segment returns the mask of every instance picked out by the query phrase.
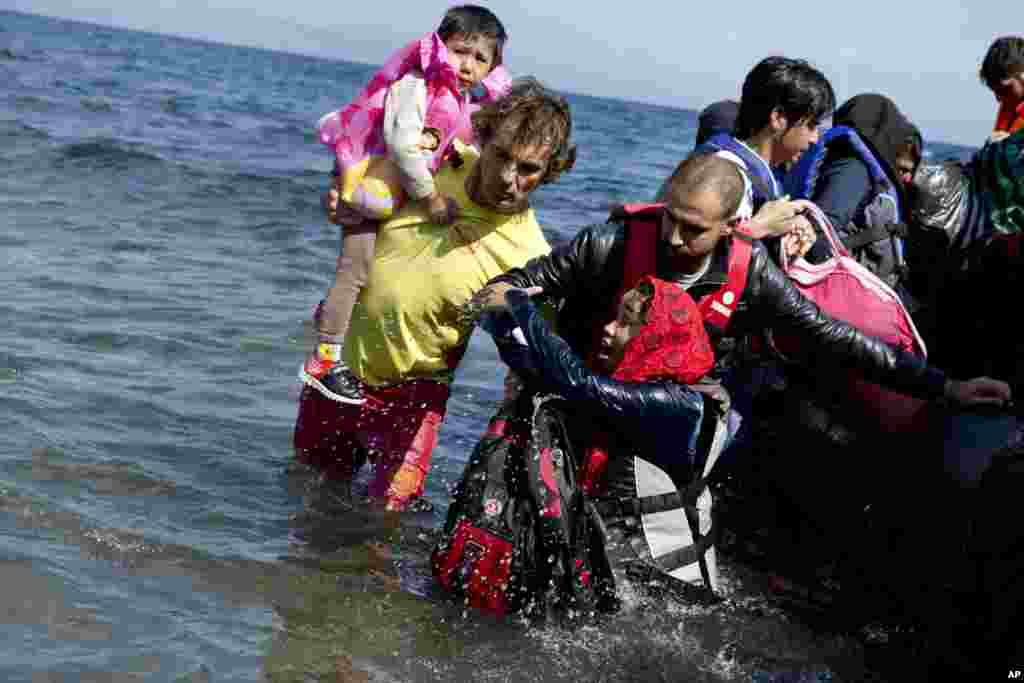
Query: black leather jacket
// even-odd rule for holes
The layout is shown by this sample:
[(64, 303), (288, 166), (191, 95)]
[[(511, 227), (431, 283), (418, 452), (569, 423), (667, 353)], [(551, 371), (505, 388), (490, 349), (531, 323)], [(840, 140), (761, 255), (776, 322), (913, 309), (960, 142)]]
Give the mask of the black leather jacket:
[[(730, 323), (726, 338), (712, 336), (717, 360), (727, 356), (737, 339), (771, 329), (800, 340), (800, 355), (792, 358), (813, 376), (829, 377), (842, 370), (856, 370), (864, 377), (890, 389), (924, 399), (941, 397), (946, 377), (942, 371), (931, 367), (914, 355), (867, 336), (850, 325), (828, 316), (797, 290), (760, 243), (755, 243), (748, 275), (748, 281)], [(569, 242), (559, 245), (548, 255), (532, 259), (522, 268), (514, 269), (492, 280), (520, 287), (541, 286), (545, 295), (560, 304), (558, 330), (576, 352), (585, 357), (594, 338), (594, 330), (608, 320), (622, 283), (627, 226), (619, 222), (585, 227)], [(731, 240), (721, 240), (706, 274), (688, 290), (696, 301), (725, 285)], [(680, 274), (674, 271), (658, 242), (657, 277), (667, 280), (680, 280)]]

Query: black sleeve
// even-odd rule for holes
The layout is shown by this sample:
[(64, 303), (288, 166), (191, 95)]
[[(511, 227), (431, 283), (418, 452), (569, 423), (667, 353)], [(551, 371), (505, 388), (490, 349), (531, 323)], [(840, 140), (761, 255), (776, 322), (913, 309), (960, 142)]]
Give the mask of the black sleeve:
[(624, 229), (616, 224), (599, 224), (582, 229), (571, 241), (557, 246), (548, 255), (532, 258), (524, 267), (513, 269), (491, 280), (488, 284), (506, 283), (519, 288), (538, 286), (543, 288), (545, 297), (558, 300), (574, 297), (600, 278), (608, 277), (605, 272), (612, 242), (624, 242)]
[(755, 287), (751, 302), (752, 323), (780, 334), (789, 334), (798, 340), (799, 360), (812, 371), (819, 366), (832, 369), (850, 369), (859, 371), (865, 378), (895, 391), (930, 400), (942, 396), (946, 377), (942, 371), (932, 367), (919, 357), (864, 334), (848, 323), (832, 318), (799, 291), (756, 244), (749, 276), (757, 279), (756, 283), (748, 283), (748, 290)]
[(595, 374), (589, 370), (563, 339), (552, 332), (543, 318), (527, 299), (521, 295), (512, 297), (510, 308), (513, 316), (519, 324), (528, 342), (533, 365), (552, 390), (568, 400), (581, 402), (589, 411), (616, 419), (656, 421), (686, 417), (689, 422), (698, 419), (702, 400), (698, 394), (684, 386), (672, 382), (628, 383)]

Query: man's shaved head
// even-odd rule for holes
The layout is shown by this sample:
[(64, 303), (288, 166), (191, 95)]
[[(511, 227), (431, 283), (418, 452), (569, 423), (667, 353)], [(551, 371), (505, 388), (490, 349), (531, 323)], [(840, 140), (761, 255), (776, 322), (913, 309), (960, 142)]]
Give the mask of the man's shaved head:
[(715, 218), (728, 221), (736, 215), (744, 198), (745, 185), (740, 168), (734, 163), (726, 159), (710, 154), (699, 154), (690, 157), (681, 162), (670, 178), (664, 197), (665, 202), (680, 205), (686, 204), (688, 196), (707, 191), (712, 191), (721, 199), (722, 215)]
[(739, 166), (727, 159), (710, 155), (697, 155), (684, 160), (670, 178), (664, 197), (664, 209), (661, 220), (660, 237), (666, 256), (680, 272), (693, 274), (706, 267), (708, 260), (723, 238), (731, 236), (734, 226), (734, 220), (744, 201), (746, 181)]

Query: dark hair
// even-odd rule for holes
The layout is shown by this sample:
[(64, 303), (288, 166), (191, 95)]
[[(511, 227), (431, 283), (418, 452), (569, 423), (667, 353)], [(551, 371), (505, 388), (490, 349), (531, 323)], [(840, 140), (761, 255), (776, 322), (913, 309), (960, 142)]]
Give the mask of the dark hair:
[(655, 289), (652, 283), (646, 280), (642, 280), (636, 286), (624, 293), (622, 298), (624, 302), (628, 298), (638, 298), (640, 302), (640, 324), (647, 324), (651, 307), (654, 297)]
[(514, 81), (508, 93), (493, 102), (485, 104), (471, 116), (475, 136), (482, 148), (505, 126), (514, 126), (513, 140), (518, 145), (548, 145), (553, 149), (547, 171), (541, 183), (550, 183), (562, 173), (572, 168), (576, 157), (576, 147), (570, 144), (572, 121), (570, 109), (567, 101), (530, 76)]
[(672, 194), (693, 192), (707, 190), (713, 190), (720, 198), (723, 208), (722, 220), (730, 220), (738, 211), (743, 201), (746, 189), (742, 171), (738, 165), (715, 154), (699, 153), (690, 156), (679, 164), (669, 179), (666, 197)]
[(1024, 37), (1014, 36), (1005, 36), (997, 39), (990, 46), (984, 58), (979, 71), (980, 80), (990, 89), (996, 91), (1002, 79), (1016, 75), (1020, 71), (1024, 71)]
[(835, 95), (831, 84), (821, 72), (803, 60), (775, 56), (764, 59), (749, 72), (743, 83), (738, 117), (734, 134), (737, 138), (748, 139), (769, 124), (771, 113), (777, 109), (784, 113), (791, 127), (805, 120), (817, 123), (829, 116), (835, 108)]
[(461, 5), (449, 9), (444, 16), (436, 32), (443, 42), (454, 36), (460, 34), (466, 36), (484, 36), (495, 40), (495, 52), (492, 67), (496, 67), (502, 63), (503, 48), (508, 37), (504, 27), (495, 14), (486, 8), (475, 5)]
[(721, 133), (730, 133), (734, 129), (739, 109), (739, 102), (731, 100), (722, 100), (705, 107), (698, 116), (698, 128), (695, 145), (700, 146), (714, 135)]

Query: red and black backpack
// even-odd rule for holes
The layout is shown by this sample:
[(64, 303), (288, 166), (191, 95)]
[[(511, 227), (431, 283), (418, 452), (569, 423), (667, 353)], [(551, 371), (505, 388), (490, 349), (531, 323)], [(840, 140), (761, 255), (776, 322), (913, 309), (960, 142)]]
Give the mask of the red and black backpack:
[(433, 574), (443, 587), (467, 605), (500, 615), (518, 613), (543, 617), (555, 611), (571, 617), (609, 608), (615, 591), (608, 584), (611, 574), (604, 551), (605, 545), (596, 511), (586, 502), (576, 480), (577, 465), (563, 418), (564, 401), (556, 397), (523, 395), (513, 403), (503, 405), (489, 423), (488, 429), (474, 450), (453, 495), (441, 541), (432, 553)]

